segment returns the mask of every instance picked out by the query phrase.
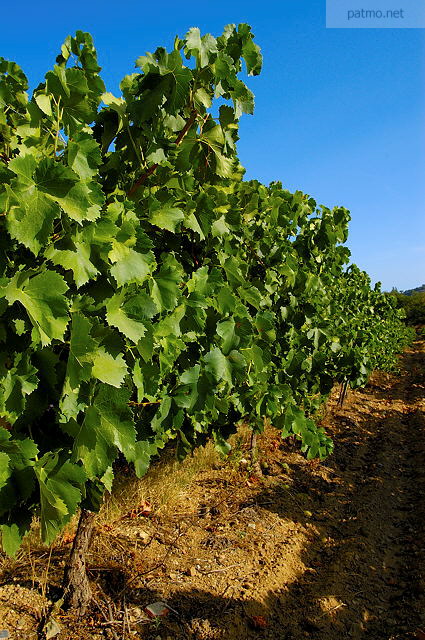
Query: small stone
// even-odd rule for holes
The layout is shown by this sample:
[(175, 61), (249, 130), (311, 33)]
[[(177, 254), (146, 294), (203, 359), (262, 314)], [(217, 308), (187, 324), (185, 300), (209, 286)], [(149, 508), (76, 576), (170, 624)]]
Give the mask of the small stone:
[(132, 607), (130, 611), (129, 617), (131, 622), (137, 622), (142, 616), (142, 609), (139, 607)]
[(152, 618), (163, 617), (167, 616), (170, 610), (164, 602), (159, 601), (149, 605), (144, 608), (145, 613)]
[(196, 568), (195, 566), (191, 566), (187, 571), (187, 575), (192, 576), (190, 577), (195, 577), (197, 574), (198, 573)]
[(142, 530), (141, 530), (137, 532), (137, 537), (140, 538), (140, 539), (143, 544), (147, 544), (147, 543), (149, 540), (149, 534), (146, 532)]
[(61, 633), (61, 629), (57, 622), (52, 618), (50, 618), (47, 623), (44, 630), (46, 635), (46, 640), (50, 640), (50, 639), (55, 637)]

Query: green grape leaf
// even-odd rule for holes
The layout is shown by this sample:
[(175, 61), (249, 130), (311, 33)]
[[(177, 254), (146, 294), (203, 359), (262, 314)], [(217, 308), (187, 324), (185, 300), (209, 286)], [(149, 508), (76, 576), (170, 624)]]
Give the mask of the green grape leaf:
[(8, 370), (1, 382), (0, 393), (0, 412), (13, 424), (24, 410), (26, 405), (26, 396), (30, 395), (38, 387), (39, 381), (37, 374), (37, 369), (31, 364), (29, 354), (27, 353), (19, 353), (15, 355), (14, 366)]
[(90, 259), (91, 249), (89, 245), (83, 242), (76, 242), (74, 250), (59, 250), (52, 246), (48, 247), (45, 253), (45, 257), (55, 265), (72, 271), (73, 277), (78, 289), (91, 280), (96, 278), (99, 274), (98, 270), (93, 264)]
[(200, 365), (198, 364), (192, 367), (181, 374), (180, 379), (180, 384), (177, 388), (173, 397), (177, 405), (190, 411), (195, 405), (199, 396), (197, 387), (200, 374)]
[(100, 208), (104, 201), (104, 196), (98, 184), (93, 182), (89, 183), (84, 182), (73, 170), (47, 158), (42, 159), (38, 165), (33, 155), (23, 155), (16, 158), (9, 163), (9, 167), (18, 177), (6, 188), (9, 199), (10, 213), (7, 218), (8, 230), (12, 236), (30, 248), (36, 255), (42, 246), (46, 245), (49, 235), (52, 231), (53, 220), (61, 213), (58, 204), (70, 217), (78, 222), (85, 220), (94, 220), (100, 216)]
[(47, 345), (54, 339), (62, 340), (69, 320), (68, 309), (68, 301), (64, 295), (68, 288), (63, 278), (58, 273), (51, 271), (45, 271), (32, 277), (30, 272), (21, 272), (15, 275), (3, 289), (4, 295), (10, 304), (20, 302), (26, 310), (30, 320), (37, 332), (43, 346)]
[(118, 285), (120, 287), (126, 284), (133, 283), (142, 284), (152, 272), (156, 265), (154, 257), (151, 252), (145, 253), (141, 253), (123, 243), (112, 242), (113, 247), (109, 254), (109, 258), (113, 264), (110, 270)]
[(231, 388), (232, 384), (232, 366), (230, 362), (218, 347), (213, 349), (203, 357), (205, 364), (205, 370), (209, 373), (211, 373), (215, 382), (226, 381)]
[(113, 355), (106, 351), (104, 347), (99, 347), (93, 355), (92, 360), (93, 364), (92, 369), (92, 376), (103, 382), (118, 388), (123, 384), (125, 376), (127, 373), (127, 366), (121, 354), (114, 357)]
[(137, 344), (145, 335), (147, 331), (147, 327), (144, 321), (154, 316), (158, 312), (153, 301), (146, 293), (142, 293), (126, 298), (126, 292), (123, 290), (110, 298), (106, 305), (107, 312), (106, 317), (108, 324), (116, 327), (128, 338), (133, 342)]
[(74, 458), (82, 462), (89, 478), (94, 478), (105, 473), (115, 458), (117, 448), (130, 461), (134, 459), (136, 434), (131, 411), (128, 406), (129, 392), (125, 389), (119, 389), (115, 390), (105, 385), (101, 385), (97, 393), (93, 404), (87, 409), (82, 425), (75, 424), (65, 428), (74, 436)]
[(227, 355), (233, 348), (238, 346), (240, 339), (235, 332), (235, 320), (231, 318), (222, 322), (217, 325), (217, 333), (222, 339), (222, 343), (221, 347), (224, 355)]
[(3, 208), (7, 211), (6, 226), (10, 236), (32, 251), (33, 255), (38, 255), (41, 249), (48, 244), (50, 236), (53, 230), (53, 222), (60, 214), (60, 209), (58, 205), (40, 192), (33, 186), (23, 188), (17, 181), (13, 181), (11, 186), (6, 185), (6, 191), (8, 199)]
[[(262, 56), (260, 51), (260, 47), (255, 43), (250, 34), (247, 39), (244, 43), (242, 47), (242, 54), (246, 64), (248, 74), (253, 76), (257, 75), (261, 72), (262, 64)], [(239, 25), (239, 31), (241, 31), (241, 27), (245, 27), (247, 32), (251, 32), (249, 25)]]
[(174, 207), (166, 207), (154, 210), (150, 217), (150, 222), (154, 225), (167, 230), (174, 233), (176, 229), (180, 222), (184, 220), (185, 217), (183, 212), (179, 209)]
[(246, 287), (240, 287), (238, 290), (240, 296), (244, 302), (248, 302), (250, 304), (258, 310), (261, 308), (264, 302), (264, 298), (256, 286), (252, 286), (248, 288)]
[(22, 529), (17, 523), (12, 523), (11, 525), (5, 524), (0, 524), (0, 530), (2, 535), (1, 540), (3, 550), (9, 557), (14, 557), (22, 543), (23, 536), (26, 531), (22, 531)]
[(82, 468), (66, 460), (60, 460), (58, 454), (52, 453), (47, 453), (35, 464), (34, 469), (39, 484), (40, 492), (41, 518), (41, 533), (43, 541), (49, 544), (54, 540), (64, 526), (76, 511), (82, 495), (82, 487), (86, 478), (86, 474)]
[(89, 380), (91, 376), (94, 356), (97, 352), (99, 346), (99, 342), (90, 336), (93, 326), (90, 320), (80, 313), (72, 313), (72, 319), (69, 354), (66, 373), (70, 387), (73, 391), (78, 388), (81, 382)]
[(9, 465), (10, 459), (6, 453), (0, 452), (0, 489), (5, 485), (7, 481), (11, 474), (11, 469)]
[(101, 152), (99, 145), (89, 133), (81, 133), (68, 142), (67, 151), (67, 158), (69, 167), (84, 181), (92, 178), (97, 174), (98, 168), (102, 162)]
[(200, 67), (205, 67), (209, 64), (211, 56), (217, 53), (217, 42), (215, 38), (209, 34), (201, 37), (199, 28), (193, 26), (187, 33), (185, 37), (185, 51), (186, 55), (195, 53), (197, 57)]
[(157, 454), (158, 450), (158, 446), (155, 442), (143, 441), (136, 441), (135, 447), (134, 460), (132, 460), (134, 463), (135, 472), (138, 478), (142, 478), (147, 472), (149, 468), (152, 458)]
[(154, 275), (151, 292), (152, 298), (160, 311), (167, 310), (173, 310), (177, 304), (180, 293), (178, 285), (181, 281), (183, 272), (182, 268), (173, 255), (168, 255), (162, 254), (163, 262), (158, 273)]

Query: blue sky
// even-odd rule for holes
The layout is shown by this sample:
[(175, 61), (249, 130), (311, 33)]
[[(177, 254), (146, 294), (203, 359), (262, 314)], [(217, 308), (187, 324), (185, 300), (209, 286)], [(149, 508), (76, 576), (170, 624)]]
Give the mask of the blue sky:
[(249, 177), (266, 183), (278, 179), (290, 190), (302, 189), (327, 206), (343, 205), (352, 211), (349, 244), (353, 260), (387, 290), (395, 286), (401, 290), (423, 284), (425, 278), (425, 29), (325, 29), (325, 0), (283, 0), (279, 2), (240, 0), (193, 2), (108, 2), (75, 0), (71, 3), (59, 5), (49, 0), (39, 3), (22, 0), (16, 8), (21, 18), (11, 17), (2, 33), (0, 55), (18, 62), (27, 74), (33, 88), (53, 64), (63, 38), (77, 29), (90, 31), (94, 37), (108, 90), (117, 93), (120, 77), (132, 72), (135, 58), (161, 45), (170, 47), (176, 34), (183, 35), (190, 26), (199, 26), (201, 31), (219, 35), (226, 23), (249, 22), (264, 55), (264, 69), (259, 77), (249, 79), (249, 84), (256, 96), (255, 116), (243, 116), (241, 123), (239, 155)]

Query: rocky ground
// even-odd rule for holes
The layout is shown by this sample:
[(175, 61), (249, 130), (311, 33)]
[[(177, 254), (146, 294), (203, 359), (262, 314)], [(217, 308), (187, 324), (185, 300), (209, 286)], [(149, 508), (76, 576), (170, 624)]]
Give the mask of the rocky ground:
[[(0, 629), (8, 630), (11, 640), (36, 640), (46, 619), (55, 620), (48, 634), (61, 640), (89, 639), (236, 640), (259, 638), (282, 640), (340, 640), (346, 638), (376, 640), (425, 639), (425, 418), (425, 342), (417, 341), (401, 359), (401, 376), (375, 373), (366, 389), (349, 393), (342, 409), (331, 399), (322, 422), (335, 441), (335, 453), (323, 463), (305, 461), (292, 443), (282, 442), (272, 427), (259, 440), (265, 474), (257, 479), (248, 473), (244, 440), (236, 441), (231, 458), (200, 472), (170, 513), (163, 515), (138, 504), (127, 516), (97, 529), (89, 562), (95, 597), (85, 620), (79, 622), (59, 611), (51, 611), (51, 603), (58, 597), (60, 574), (70, 544), (28, 554), (14, 563), (5, 563), (0, 571)], [(168, 604), (168, 615), (151, 618), (145, 613), (145, 606), (158, 601)]]

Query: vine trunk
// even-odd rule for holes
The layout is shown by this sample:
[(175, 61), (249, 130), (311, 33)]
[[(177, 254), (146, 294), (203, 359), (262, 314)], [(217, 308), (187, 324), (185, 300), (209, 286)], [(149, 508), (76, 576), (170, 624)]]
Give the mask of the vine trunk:
[(86, 570), (86, 556), (92, 536), (95, 517), (95, 513), (82, 509), (80, 515), (79, 521), (70, 556), (64, 572), (64, 608), (71, 609), (80, 617), (85, 614), (91, 598), (91, 590)]

